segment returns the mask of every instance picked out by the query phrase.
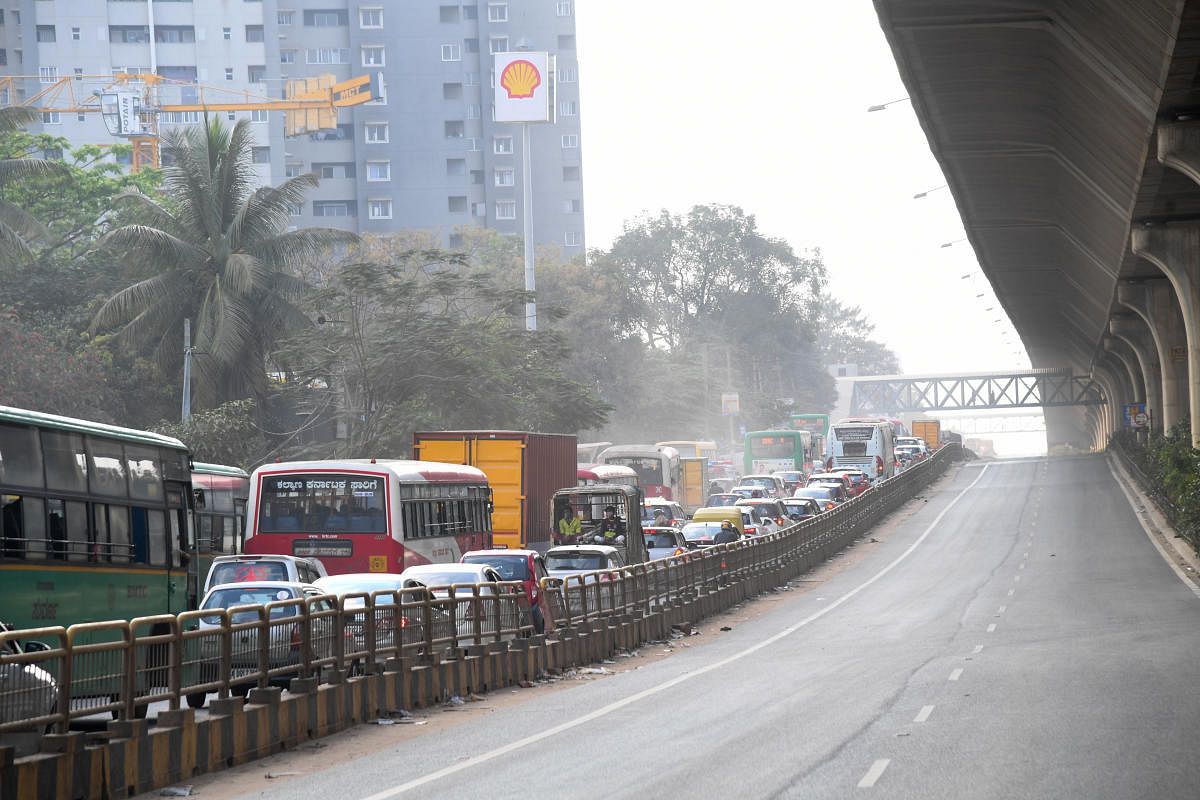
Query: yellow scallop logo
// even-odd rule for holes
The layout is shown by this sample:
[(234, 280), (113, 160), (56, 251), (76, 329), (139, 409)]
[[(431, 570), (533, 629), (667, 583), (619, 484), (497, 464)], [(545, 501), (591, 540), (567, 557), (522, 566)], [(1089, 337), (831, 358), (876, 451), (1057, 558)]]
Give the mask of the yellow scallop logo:
[(541, 83), (541, 76), (536, 66), (528, 60), (521, 59), (509, 63), (502, 72), (500, 79), (500, 85), (507, 91), (509, 99), (531, 98), (535, 90)]

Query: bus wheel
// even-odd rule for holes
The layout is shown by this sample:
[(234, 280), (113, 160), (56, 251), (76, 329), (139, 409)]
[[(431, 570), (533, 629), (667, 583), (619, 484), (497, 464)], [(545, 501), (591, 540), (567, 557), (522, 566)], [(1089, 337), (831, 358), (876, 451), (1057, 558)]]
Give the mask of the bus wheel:
[(191, 693), (186, 695), (186, 701), (188, 706), (193, 709), (197, 709), (202, 708), (206, 700), (206, 693), (200, 692), (196, 693)]
[[(134, 719), (146, 719), (148, 712), (148, 702), (135, 706), (134, 715)], [(111, 713), (113, 720), (121, 720), (121, 712), (117, 709), (113, 709)], [(118, 702), (119, 698), (115, 695), (110, 697), (112, 702)]]

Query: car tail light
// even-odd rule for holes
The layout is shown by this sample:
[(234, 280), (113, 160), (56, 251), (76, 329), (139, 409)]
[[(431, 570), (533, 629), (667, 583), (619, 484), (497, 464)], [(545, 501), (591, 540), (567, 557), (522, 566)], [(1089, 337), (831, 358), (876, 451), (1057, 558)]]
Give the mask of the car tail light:
[(877, 455), (875, 457), (877, 473), (880, 475), (882, 475), (884, 471), (884, 463), (881, 457)]
[(683, 548), (678, 548), (677, 546), (677, 548), (672, 555), (675, 556), (679, 556), (683, 554), (685, 552)]
[(292, 625), (290, 641), (290, 649), (294, 651), (299, 650), (302, 642), (301, 632), (299, 624)]
[(826, 506), (826, 510), (831, 510), (835, 507), (835, 503), (831, 502), (828, 502)]
[(834, 462), (833, 457), (828, 457), (826, 464), (826, 470), (832, 470)]
[(757, 532), (757, 528), (754, 526), (746, 526), (744, 529), (745, 533), (749, 535), (755, 535)]

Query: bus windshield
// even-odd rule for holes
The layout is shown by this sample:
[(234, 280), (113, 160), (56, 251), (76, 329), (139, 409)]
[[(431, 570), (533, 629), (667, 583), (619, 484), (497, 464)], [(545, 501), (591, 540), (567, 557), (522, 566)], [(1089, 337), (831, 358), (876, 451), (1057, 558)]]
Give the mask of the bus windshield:
[(606, 463), (623, 465), (631, 468), (636, 472), (641, 483), (651, 485), (663, 485), (665, 482), (663, 478), (662, 460), (658, 458), (637, 456), (609, 456)]
[(794, 437), (776, 434), (777, 435), (761, 436), (751, 435), (748, 440), (751, 456), (755, 458), (790, 458), (794, 456), (796, 451), (796, 441)]
[(301, 474), (266, 476), (262, 478), (258, 511), (258, 530), (262, 533), (301, 531), (333, 531), (355, 533), (387, 533), (384, 478), (376, 476), (331, 474)]

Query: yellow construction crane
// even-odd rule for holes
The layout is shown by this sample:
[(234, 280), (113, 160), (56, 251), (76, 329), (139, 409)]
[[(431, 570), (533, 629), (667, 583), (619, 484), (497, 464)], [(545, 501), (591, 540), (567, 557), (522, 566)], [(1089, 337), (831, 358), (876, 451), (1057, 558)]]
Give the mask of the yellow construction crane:
[[(312, 132), (337, 129), (337, 109), (369, 102), (382, 96), (381, 75), (359, 76), (339, 83), (329, 74), (287, 81), (284, 98), (273, 98), (242, 91), (175, 80), (154, 74), (120, 73), (112, 75), (76, 75), (67, 77), (25, 76), (0, 76), (0, 106), (19, 105), (42, 113), (100, 113), (110, 134), (128, 139), (133, 148), (133, 170), (159, 166), (159, 114), (174, 112), (231, 112), (261, 110), (285, 112), (285, 136), (294, 136)], [(18, 91), (27, 81), (37, 81), (42, 89), (17, 103)]]

